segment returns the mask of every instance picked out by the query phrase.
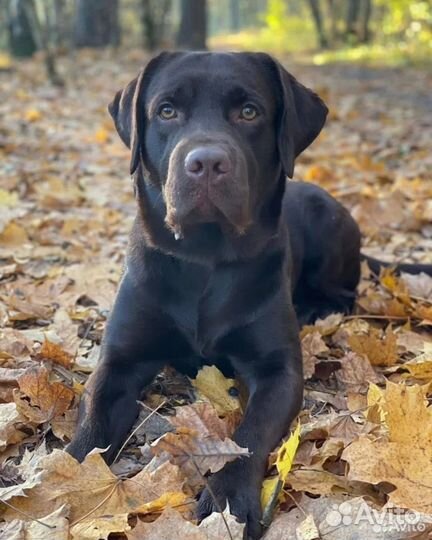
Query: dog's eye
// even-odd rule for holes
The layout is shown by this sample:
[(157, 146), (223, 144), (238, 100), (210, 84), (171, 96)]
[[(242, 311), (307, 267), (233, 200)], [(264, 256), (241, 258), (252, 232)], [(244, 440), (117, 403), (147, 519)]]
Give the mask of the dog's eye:
[(163, 119), (166, 120), (171, 120), (177, 117), (177, 112), (175, 108), (170, 104), (168, 103), (164, 103), (159, 109), (158, 115)]
[(256, 107), (254, 105), (250, 104), (245, 104), (241, 110), (240, 114), (240, 118), (247, 121), (251, 121), (255, 119), (258, 115), (258, 111)]

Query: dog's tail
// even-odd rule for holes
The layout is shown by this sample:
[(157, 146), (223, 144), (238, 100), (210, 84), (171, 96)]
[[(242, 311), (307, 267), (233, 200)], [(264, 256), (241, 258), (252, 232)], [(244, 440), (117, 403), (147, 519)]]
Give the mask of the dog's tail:
[(373, 273), (379, 275), (381, 268), (390, 268), (394, 269), (395, 273), (398, 274), (402, 272), (410, 274), (417, 274), (424, 273), (432, 277), (432, 264), (404, 263), (393, 263), (385, 262), (375, 258), (366, 255), (361, 252), (361, 260), (366, 261), (369, 267)]

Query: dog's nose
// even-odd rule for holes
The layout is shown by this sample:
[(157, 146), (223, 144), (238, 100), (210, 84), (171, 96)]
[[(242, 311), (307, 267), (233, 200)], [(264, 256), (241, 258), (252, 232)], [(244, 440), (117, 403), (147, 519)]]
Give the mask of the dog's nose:
[(185, 159), (185, 169), (186, 173), (191, 179), (196, 180), (206, 179), (211, 183), (219, 180), (227, 175), (231, 169), (231, 164), (230, 159), (227, 153), (224, 149), (214, 146), (205, 146), (196, 148), (188, 153)]

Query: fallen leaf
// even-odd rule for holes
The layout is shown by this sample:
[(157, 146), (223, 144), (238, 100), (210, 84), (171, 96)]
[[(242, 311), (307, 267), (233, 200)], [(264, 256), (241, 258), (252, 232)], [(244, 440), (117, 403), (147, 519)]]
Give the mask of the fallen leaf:
[(121, 533), (126, 533), (131, 530), (131, 526), (128, 523), (128, 514), (126, 513), (109, 516), (101, 516), (96, 518), (88, 519), (79, 522), (71, 526), (70, 532), (73, 540), (105, 540), (109, 538), (110, 534)]
[(0, 531), (0, 540), (69, 540), (69, 531), (68, 510), (67, 506), (63, 505), (48, 515), (41, 517), (39, 521), (34, 520), (28, 521), (18, 520), (14, 520), (1, 526)]
[(70, 406), (74, 397), (74, 391), (59, 382), (49, 382), (49, 370), (44, 366), (37, 368), (31, 368), (18, 378), (18, 382), (21, 392), (30, 399), (30, 405), (16, 393), (16, 402), (19, 410), (32, 421), (40, 423), (52, 420), (54, 418), (63, 414)]
[(225, 464), (240, 457), (248, 457), (249, 453), (247, 449), (239, 447), (235, 442), (227, 438), (223, 440), (213, 437), (201, 437), (199, 433), (186, 429), (179, 429), (177, 433), (168, 433), (153, 443), (152, 446), (153, 452), (157, 455), (163, 452), (168, 452), (174, 459), (175, 464), (181, 465), (187, 462), (191, 462), (200, 472), (203, 475), (210, 470), (213, 474), (223, 468)]
[(39, 352), (40, 357), (43, 359), (52, 361), (66, 368), (69, 368), (73, 362), (73, 357), (58, 344), (51, 342), (46, 337)]
[(235, 379), (227, 379), (216, 366), (204, 366), (198, 373), (192, 383), (202, 396), (212, 403), (218, 414), (222, 416), (232, 413), (241, 409), (239, 397), (231, 395), (232, 390), (237, 388)]
[(358, 334), (351, 335), (348, 339), (348, 343), (351, 349), (357, 354), (366, 356), (372, 366), (390, 366), (395, 364), (398, 360), (397, 343), (397, 337), (391, 329), (388, 329), (382, 337), (379, 329), (371, 328), (369, 334), (365, 335)]
[(18, 410), (17, 405), (13, 402), (10, 403), (6, 403), (0, 404), (0, 451), (2, 451), (9, 445), (19, 442), (25, 438), (25, 433), (17, 428), (24, 425), (26, 421), (26, 417)]
[(317, 356), (328, 352), (330, 350), (325, 343), (320, 332), (315, 331), (305, 335), (302, 339), (301, 343), (302, 347), (303, 367), (303, 375), (305, 380), (306, 380), (312, 377), (315, 371), (315, 365), (318, 360)]
[(385, 415), (385, 421), (388, 428), (388, 441), (382, 437), (376, 440), (364, 436), (346, 448), (341, 457), (350, 464), (348, 478), (376, 484), (386, 482), (395, 485), (395, 490), (390, 492), (389, 497), (390, 501), (397, 506), (432, 514), (432, 469), (430, 465), (432, 461), (432, 410), (428, 406), (425, 394), (425, 388), (418, 385), (410, 386), (388, 382), (381, 399), (381, 405)]

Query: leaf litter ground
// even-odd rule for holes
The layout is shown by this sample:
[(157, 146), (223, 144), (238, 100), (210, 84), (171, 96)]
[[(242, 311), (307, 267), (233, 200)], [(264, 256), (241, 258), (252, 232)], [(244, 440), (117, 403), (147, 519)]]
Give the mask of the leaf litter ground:
[[(96, 451), (80, 464), (62, 451), (75, 427), (77, 404), (85, 382), (97, 362), (102, 333), (121, 273), (128, 232), (134, 216), (132, 185), (127, 173), (128, 152), (120, 143), (105, 109), (115, 92), (127, 83), (145, 60), (140, 52), (121, 54), (85, 52), (60, 62), (68, 85), (57, 89), (46, 84), (41, 60), (19, 64), (1, 73), (0, 128), (0, 459), (1, 539), (195, 539), (242, 538), (242, 528), (229, 513), (211, 516), (198, 527), (193, 518), (194, 498), (204, 484), (204, 474), (248, 453), (230, 440), (245, 405), (244, 391), (236, 381), (226, 379), (214, 368), (206, 367), (193, 382), (167, 369), (143, 396), (140, 418), (111, 470)], [(432, 530), (432, 444), (430, 399), (432, 378), (432, 279), (426, 275), (396, 277), (390, 269), (375, 276), (364, 266), (356, 312), (350, 317), (335, 315), (302, 329), (305, 375), (305, 401), (296, 433), (271, 455), (262, 497), (267, 519), (277, 509), (266, 539), (429, 538)], [(290, 66), (297, 78), (316, 89), (330, 105), (330, 120), (322, 136), (300, 159), (295, 177), (318, 183), (347, 205), (359, 223), (364, 236), (364, 252), (391, 261), (432, 262), (432, 161), (431, 76), (428, 72), (343, 66), (314, 68)], [(361, 510), (369, 519), (355, 519)]]

